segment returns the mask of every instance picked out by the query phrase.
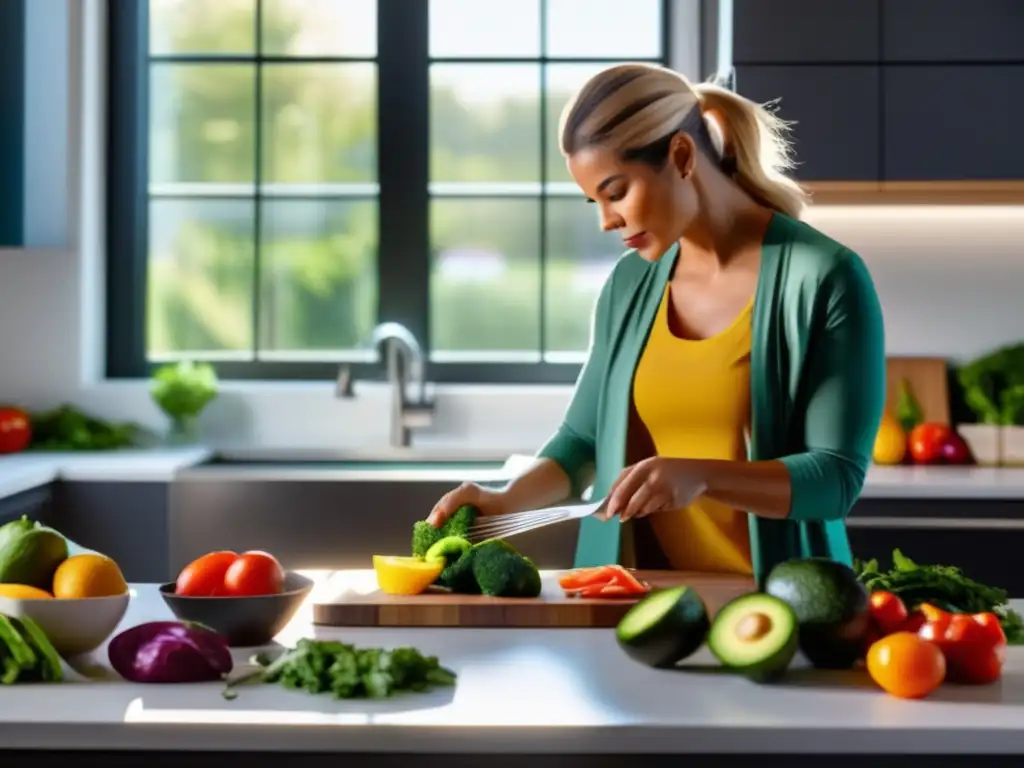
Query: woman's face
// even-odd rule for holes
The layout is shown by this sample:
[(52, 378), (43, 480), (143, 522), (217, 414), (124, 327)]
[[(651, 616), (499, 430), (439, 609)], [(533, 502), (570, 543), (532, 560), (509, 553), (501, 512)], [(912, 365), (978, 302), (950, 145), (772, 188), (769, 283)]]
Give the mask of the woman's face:
[(626, 248), (634, 249), (645, 259), (656, 262), (682, 235), (697, 214), (697, 197), (692, 185), (685, 180), (693, 163), (691, 159), (692, 143), (685, 147), (674, 141), (669, 160), (661, 170), (642, 162), (622, 162), (613, 151), (592, 147), (581, 150), (568, 158), (567, 165), (573, 178), (592, 204), (599, 207), (601, 228), (605, 231), (619, 231)]

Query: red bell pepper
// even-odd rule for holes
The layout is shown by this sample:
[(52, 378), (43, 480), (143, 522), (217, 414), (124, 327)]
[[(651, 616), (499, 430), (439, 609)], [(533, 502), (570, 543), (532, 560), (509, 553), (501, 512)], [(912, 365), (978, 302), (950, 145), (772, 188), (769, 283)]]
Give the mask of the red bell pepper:
[(929, 604), (921, 604), (918, 609), (926, 619), (918, 631), (918, 636), (937, 645), (947, 661), (947, 681), (964, 684), (986, 684), (994, 682), (1000, 678), (1004, 661), (1007, 640), (997, 616), (991, 613), (968, 614), (948, 612)]

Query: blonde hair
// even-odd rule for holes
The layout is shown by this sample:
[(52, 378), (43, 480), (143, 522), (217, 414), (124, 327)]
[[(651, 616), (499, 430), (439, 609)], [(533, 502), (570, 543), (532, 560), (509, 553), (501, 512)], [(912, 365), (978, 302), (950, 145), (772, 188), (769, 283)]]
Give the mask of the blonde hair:
[(691, 84), (685, 76), (663, 67), (647, 64), (622, 64), (605, 69), (586, 82), (565, 107), (561, 115), (559, 130), (561, 151), (566, 157), (588, 146), (603, 146), (618, 152), (623, 159), (644, 161), (661, 167), (667, 159), (671, 137), (682, 130), (756, 201), (770, 208), (797, 219), (809, 199), (803, 188), (786, 174), (793, 166), (787, 133), (790, 125), (763, 106), (713, 83)]

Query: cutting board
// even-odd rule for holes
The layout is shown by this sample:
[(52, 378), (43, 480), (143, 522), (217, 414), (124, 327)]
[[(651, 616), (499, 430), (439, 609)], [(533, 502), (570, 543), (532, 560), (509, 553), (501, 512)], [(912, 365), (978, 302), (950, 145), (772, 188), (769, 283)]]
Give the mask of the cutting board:
[[(440, 590), (409, 596), (388, 595), (378, 591), (362, 594), (347, 594), (322, 597), (312, 603), (313, 624), (340, 627), (557, 628), (609, 628), (615, 626), (638, 598), (586, 599), (565, 596), (557, 582), (558, 572), (543, 573), (542, 593), (538, 598), (501, 598), (453, 594)], [(686, 584), (692, 586), (706, 603), (709, 613), (713, 616), (729, 599), (754, 590), (753, 580), (744, 576), (712, 575), (670, 571), (637, 571), (635, 575), (651, 584), (654, 589)]]
[(948, 378), (948, 363), (944, 358), (924, 357), (888, 357), (887, 362), (887, 407), (893, 412), (898, 400), (900, 382), (905, 379), (909, 383), (910, 389), (920, 404), (925, 421), (945, 424), (949, 424), (951, 411)]

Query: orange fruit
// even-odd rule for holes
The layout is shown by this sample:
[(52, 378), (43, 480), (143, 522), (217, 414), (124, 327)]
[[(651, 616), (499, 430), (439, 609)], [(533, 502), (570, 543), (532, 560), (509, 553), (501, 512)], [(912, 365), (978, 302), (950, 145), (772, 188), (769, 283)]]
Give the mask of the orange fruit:
[(104, 597), (123, 594), (128, 591), (128, 586), (118, 565), (110, 558), (104, 555), (95, 553), (87, 553), (68, 557), (58, 566), (53, 579), (53, 597), (63, 599), (74, 599)]
[(946, 676), (946, 662), (941, 650), (935, 645), (910, 632), (900, 631), (885, 637), (872, 644), (867, 654), (866, 665), (870, 676), (882, 689), (894, 696), (910, 699), (924, 698), (940, 686)]
[(44, 590), (28, 585), (6, 583), (0, 585), (0, 597), (4, 597), (14, 599), (52, 599), (52, 595)]

